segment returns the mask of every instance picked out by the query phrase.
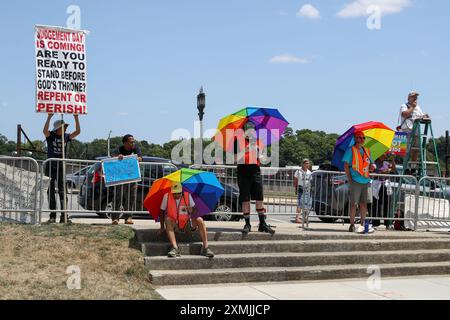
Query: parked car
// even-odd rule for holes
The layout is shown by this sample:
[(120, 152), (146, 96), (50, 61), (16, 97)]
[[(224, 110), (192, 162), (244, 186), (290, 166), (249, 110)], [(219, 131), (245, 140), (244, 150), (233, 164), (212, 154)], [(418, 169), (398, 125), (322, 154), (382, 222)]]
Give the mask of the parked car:
[[(83, 209), (94, 211), (101, 217), (105, 217), (108, 210), (112, 210), (114, 205), (113, 203), (114, 187), (106, 187), (101, 177), (101, 163), (97, 163), (88, 167), (86, 176), (80, 188), (80, 192), (78, 198), (78, 202)], [(162, 158), (143, 156), (143, 163), (155, 163), (155, 165), (142, 165), (141, 170), (142, 179), (138, 184), (136, 200), (136, 211), (146, 211), (143, 205), (143, 201), (148, 193), (154, 181), (180, 169), (170, 160)], [(221, 212), (215, 214), (213, 213), (207, 217), (217, 221), (226, 221), (239, 220), (242, 216), (236, 216), (225, 212), (241, 212), (241, 206), (239, 202), (239, 193), (237, 189), (232, 186), (226, 184), (222, 184), (225, 190), (224, 194), (217, 205), (215, 212)], [(97, 159), (99, 160), (106, 158), (102, 157)]]
[(79, 170), (74, 173), (68, 174), (66, 176), (66, 184), (68, 192), (72, 192), (76, 190), (80, 190), (81, 186), (84, 181), (86, 177), (86, 173), (89, 168), (89, 166), (87, 166)]

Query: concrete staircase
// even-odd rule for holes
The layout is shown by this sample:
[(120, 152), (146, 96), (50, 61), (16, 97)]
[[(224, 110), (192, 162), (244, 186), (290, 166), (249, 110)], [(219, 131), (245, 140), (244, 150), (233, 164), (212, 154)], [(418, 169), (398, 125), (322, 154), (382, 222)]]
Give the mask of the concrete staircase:
[(272, 237), (268, 234), (253, 232), (244, 238), (239, 230), (218, 229), (208, 229), (209, 247), (217, 254), (211, 259), (200, 256), (201, 242), (197, 234), (179, 234), (177, 237), (182, 254), (181, 258), (167, 258), (166, 254), (170, 247), (165, 239), (157, 236), (156, 230), (136, 230), (135, 242), (145, 255), (145, 264), (150, 270), (149, 276), (152, 283), (157, 286), (226, 283), (320, 280), (351, 278), (368, 278), (372, 273), (368, 267), (375, 265), (379, 267), (382, 277), (393, 277), (397, 276), (450, 274), (450, 235), (446, 234), (411, 233), (387, 231), (368, 235), (353, 234), (341, 231), (302, 231), (296, 228), (295, 232), (277, 233)]

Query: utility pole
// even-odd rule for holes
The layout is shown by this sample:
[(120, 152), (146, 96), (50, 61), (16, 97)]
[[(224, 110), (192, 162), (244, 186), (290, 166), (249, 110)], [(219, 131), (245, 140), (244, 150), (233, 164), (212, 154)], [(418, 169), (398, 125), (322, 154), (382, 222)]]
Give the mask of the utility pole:
[(21, 143), (22, 131), (21, 124), (18, 124), (17, 127), (17, 139), (16, 148), (17, 156), (21, 157), (21, 147), (22, 141)]
[(447, 129), (446, 133), (445, 142), (445, 176), (446, 178), (450, 177), (449, 162), (450, 158), (449, 147), (449, 132)]

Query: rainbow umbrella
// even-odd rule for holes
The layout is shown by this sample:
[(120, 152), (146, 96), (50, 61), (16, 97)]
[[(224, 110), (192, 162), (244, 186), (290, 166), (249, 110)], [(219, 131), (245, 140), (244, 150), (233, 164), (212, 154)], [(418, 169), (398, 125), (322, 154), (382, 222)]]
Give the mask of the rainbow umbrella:
[(194, 200), (197, 211), (193, 218), (208, 214), (215, 210), (217, 204), (224, 192), (224, 188), (213, 173), (189, 169), (182, 169), (155, 181), (152, 186), (144, 201), (144, 206), (157, 222), (159, 219), (160, 207), (164, 195), (170, 192), (173, 184), (181, 184), (183, 192), (188, 192)]
[(354, 134), (356, 131), (360, 131), (364, 132), (366, 138), (364, 146), (370, 150), (372, 159), (375, 161), (377, 159), (391, 148), (392, 143), (395, 133), (392, 129), (380, 122), (369, 122), (352, 126), (350, 129), (338, 138), (335, 146), (332, 164), (341, 170), (344, 170), (344, 164), (342, 160), (347, 149), (355, 144), (354, 138)]
[(218, 142), (221, 147), (226, 151), (232, 150), (234, 142), (234, 132), (239, 129), (243, 129), (247, 123), (251, 123), (254, 125), (258, 140), (267, 146), (272, 144), (275, 141), (279, 141), (280, 138), (289, 124), (277, 109), (273, 108), (247, 107), (225, 117), (220, 120), (214, 140)]

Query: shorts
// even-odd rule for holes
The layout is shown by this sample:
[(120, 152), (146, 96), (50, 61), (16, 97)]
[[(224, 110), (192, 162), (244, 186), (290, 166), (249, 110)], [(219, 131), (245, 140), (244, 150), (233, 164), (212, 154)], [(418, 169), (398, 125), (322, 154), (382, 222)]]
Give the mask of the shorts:
[(262, 179), (260, 167), (256, 165), (238, 165), (237, 172), (237, 176), (238, 184), (240, 195), (239, 197), (241, 202), (245, 202), (253, 200), (260, 201), (264, 200)]
[(349, 197), (350, 204), (367, 204), (368, 192), (368, 188), (370, 184), (361, 184), (354, 181), (350, 183), (349, 192)]

